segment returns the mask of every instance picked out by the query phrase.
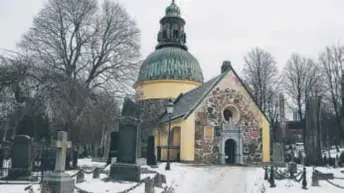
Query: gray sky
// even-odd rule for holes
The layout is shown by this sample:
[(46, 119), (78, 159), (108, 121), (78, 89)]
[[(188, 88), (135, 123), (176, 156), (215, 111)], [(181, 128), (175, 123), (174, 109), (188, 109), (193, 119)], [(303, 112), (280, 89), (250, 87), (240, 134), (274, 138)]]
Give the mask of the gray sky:
[[(242, 68), (244, 55), (253, 47), (258, 46), (272, 53), (281, 68), (292, 52), (296, 52), (307, 56), (316, 58), (318, 53), (327, 45), (336, 44), (344, 41), (344, 0), (176, 0), (187, 23), (186, 28), (189, 51), (199, 60), (206, 80), (218, 74), (223, 60), (231, 60), (235, 69), (240, 72)], [(0, 48), (15, 49), (15, 44), (19, 41), (22, 34), (31, 26), (33, 18), (43, 6), (45, 0), (0, 0)], [(170, 4), (171, 0), (119, 0), (127, 9), (130, 14), (134, 17), (142, 31), (142, 54), (143, 58), (153, 51), (156, 44), (159, 21), (164, 14), (165, 8)]]

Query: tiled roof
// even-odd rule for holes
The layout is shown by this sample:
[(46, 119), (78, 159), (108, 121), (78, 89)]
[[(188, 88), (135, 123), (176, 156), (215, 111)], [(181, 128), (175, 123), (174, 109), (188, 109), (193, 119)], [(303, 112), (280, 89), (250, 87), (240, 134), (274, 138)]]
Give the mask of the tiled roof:
[[(245, 89), (248, 93), (253, 101), (257, 106), (260, 111), (267, 120), (269, 122), (270, 122), (269, 118), (265, 114), (254, 100), (254, 99), (251, 93), (246, 86), (242, 81), (231, 65), (223, 73), (198, 87), (184, 94), (181, 94), (174, 102), (174, 112), (172, 116), (171, 115), (171, 120), (176, 120), (181, 118), (186, 119), (197, 107), (204, 99), (208, 94), (222, 79), (229, 71), (232, 71), (242, 84)], [(165, 123), (169, 121), (169, 118), (167, 114), (164, 114), (161, 118), (159, 123)]]
[[(221, 74), (198, 87), (184, 94), (182, 94), (178, 97), (177, 98), (174, 103), (174, 112), (170, 119), (174, 120), (180, 118), (184, 116), (193, 108), (212, 87), (216, 82), (222, 74)], [(169, 119), (167, 114), (166, 114), (161, 118), (160, 123), (164, 123), (168, 121)]]

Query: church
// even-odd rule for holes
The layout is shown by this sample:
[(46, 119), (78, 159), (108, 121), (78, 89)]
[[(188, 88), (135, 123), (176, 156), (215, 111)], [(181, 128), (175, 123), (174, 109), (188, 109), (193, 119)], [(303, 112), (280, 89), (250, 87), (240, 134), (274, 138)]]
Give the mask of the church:
[[(165, 15), (160, 21), (161, 28), (157, 36), (158, 43), (154, 52), (147, 57), (142, 64), (137, 81), (134, 86), (136, 91), (136, 101), (142, 112), (144, 120), (142, 124), (142, 142), (144, 146), (149, 136), (153, 136), (155, 144), (155, 153), (159, 161), (166, 161), (169, 149), (170, 161), (212, 164), (248, 164), (252, 162), (270, 162), (270, 133), (269, 120), (254, 101), (251, 94), (231, 65), (229, 61), (223, 62), (219, 75), (208, 81), (204, 81), (203, 72), (197, 59), (188, 51), (186, 35), (184, 29), (186, 22), (181, 16), (180, 8), (173, 2), (166, 8)], [(168, 102), (173, 102), (173, 113), (166, 113), (166, 106)], [(168, 136), (171, 144), (168, 150)]]

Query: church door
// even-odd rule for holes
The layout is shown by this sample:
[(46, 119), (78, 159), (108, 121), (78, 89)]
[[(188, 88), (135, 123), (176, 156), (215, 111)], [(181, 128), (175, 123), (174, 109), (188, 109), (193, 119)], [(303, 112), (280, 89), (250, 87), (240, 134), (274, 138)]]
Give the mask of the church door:
[(228, 164), (233, 164), (235, 163), (236, 149), (236, 144), (235, 140), (231, 139), (227, 139), (229, 140), (226, 140), (225, 144), (225, 148), (226, 162)]
[(175, 127), (173, 127), (171, 137), (172, 137), (171, 142), (171, 146), (170, 159), (173, 161), (180, 161), (180, 153), (181, 135), (181, 127), (177, 126)]

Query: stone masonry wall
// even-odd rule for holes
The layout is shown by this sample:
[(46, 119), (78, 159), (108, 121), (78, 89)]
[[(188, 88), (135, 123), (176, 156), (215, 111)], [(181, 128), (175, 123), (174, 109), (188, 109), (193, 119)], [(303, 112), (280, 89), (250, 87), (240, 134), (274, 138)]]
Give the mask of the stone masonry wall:
[(140, 106), (140, 111), (141, 115), (144, 120), (141, 127), (141, 132), (142, 130), (141, 137), (142, 141), (141, 143), (142, 147), (141, 156), (144, 157), (146, 156), (146, 150), (147, 140), (149, 135), (152, 135), (153, 130), (157, 127), (159, 117), (163, 114), (165, 110), (165, 106), (168, 102), (168, 99), (146, 99), (148, 100), (144, 100), (138, 101), (138, 105)]
[[(221, 123), (224, 121), (223, 116), (223, 110), (228, 105), (233, 105), (238, 108), (240, 115), (239, 121), (236, 124), (237, 128), (239, 125), (243, 131), (244, 161), (245, 163), (249, 163), (255, 156), (257, 160), (261, 160), (261, 154), (262, 152), (261, 147), (262, 139), (260, 125), (261, 127), (261, 118), (259, 110), (255, 110), (258, 108), (252, 106), (253, 101), (249, 99), (236, 90), (227, 88), (221, 89), (220, 87), (216, 87), (209, 95), (195, 112), (195, 122), (196, 126), (195, 143), (195, 162), (200, 163), (218, 163), (218, 159), (219, 147), (217, 146), (219, 143), (219, 132), (221, 129)], [(214, 137), (211, 141), (204, 138), (204, 126), (212, 126), (214, 129)], [(256, 155), (260, 155), (258, 159)]]

